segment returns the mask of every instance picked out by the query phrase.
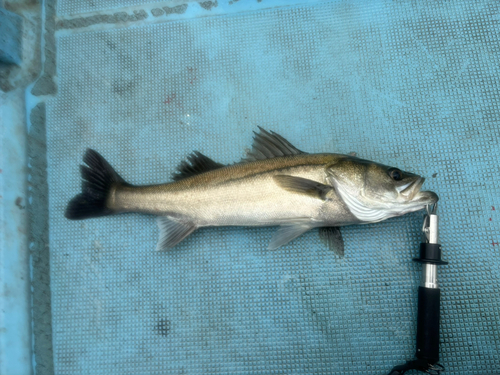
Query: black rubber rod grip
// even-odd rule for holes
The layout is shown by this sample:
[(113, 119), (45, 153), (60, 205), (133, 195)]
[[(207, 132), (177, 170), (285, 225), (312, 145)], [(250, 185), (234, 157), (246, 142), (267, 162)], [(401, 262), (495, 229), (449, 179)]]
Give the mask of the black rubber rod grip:
[(439, 360), (439, 339), (440, 317), (440, 289), (427, 288), (420, 286), (418, 293), (418, 306), (417, 329), (417, 344), (416, 357), (427, 361), (431, 364), (436, 364)]

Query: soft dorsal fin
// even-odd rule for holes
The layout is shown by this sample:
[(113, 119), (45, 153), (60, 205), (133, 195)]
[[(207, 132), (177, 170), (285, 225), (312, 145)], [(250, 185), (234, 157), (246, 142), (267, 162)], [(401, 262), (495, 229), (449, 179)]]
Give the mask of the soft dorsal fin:
[(206, 172), (224, 167), (224, 165), (216, 162), (204, 155), (197, 151), (195, 151), (187, 157), (187, 160), (182, 161), (177, 168), (178, 172), (173, 175), (173, 180), (177, 181), (200, 174)]
[(259, 128), (260, 132), (255, 134), (252, 150), (247, 153), (247, 157), (241, 161), (246, 162), (250, 162), (258, 160), (263, 160), (282, 156), (286, 156), (302, 154), (306, 154), (306, 153), (298, 149), (289, 142), (286, 139), (274, 132), (269, 132), (260, 127)]

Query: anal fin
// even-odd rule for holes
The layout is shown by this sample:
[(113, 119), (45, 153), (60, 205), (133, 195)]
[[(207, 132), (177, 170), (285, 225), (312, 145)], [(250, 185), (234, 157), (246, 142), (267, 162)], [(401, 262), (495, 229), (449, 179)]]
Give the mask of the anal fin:
[(162, 251), (167, 250), (173, 247), (179, 243), (197, 229), (197, 227), (194, 223), (187, 220), (179, 219), (166, 216), (162, 216), (157, 218), (157, 223), (160, 230), (160, 235), (159, 240), (157, 244), (156, 251)]
[(284, 225), (280, 226), (279, 230), (274, 234), (268, 246), (268, 250), (274, 250), (286, 244), (314, 227), (308, 223), (301, 223), (303, 224), (298, 224)]

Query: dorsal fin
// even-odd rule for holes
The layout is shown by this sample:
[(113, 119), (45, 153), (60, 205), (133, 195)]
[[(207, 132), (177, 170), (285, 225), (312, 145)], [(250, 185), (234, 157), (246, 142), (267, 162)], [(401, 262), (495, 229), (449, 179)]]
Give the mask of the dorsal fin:
[(187, 160), (183, 160), (177, 168), (178, 172), (173, 175), (173, 180), (177, 181), (200, 174), (213, 170), (221, 168), (225, 166), (225, 165), (216, 162), (204, 155), (197, 151), (195, 151), (187, 157)]
[(286, 156), (302, 154), (306, 154), (306, 153), (298, 149), (289, 142), (286, 139), (274, 132), (269, 132), (260, 127), (259, 126), (260, 133), (255, 133), (254, 141), (252, 146), (252, 150), (247, 153), (247, 157), (242, 160), (244, 162), (250, 162), (258, 160), (263, 160), (282, 156)]

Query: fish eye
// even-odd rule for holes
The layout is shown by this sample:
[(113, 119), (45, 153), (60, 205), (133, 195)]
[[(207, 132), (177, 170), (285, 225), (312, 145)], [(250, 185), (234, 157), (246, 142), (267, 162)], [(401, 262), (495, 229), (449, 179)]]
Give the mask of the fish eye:
[(393, 180), (398, 181), (402, 180), (403, 178), (403, 174), (400, 170), (396, 169), (393, 169), (389, 170), (389, 175)]

